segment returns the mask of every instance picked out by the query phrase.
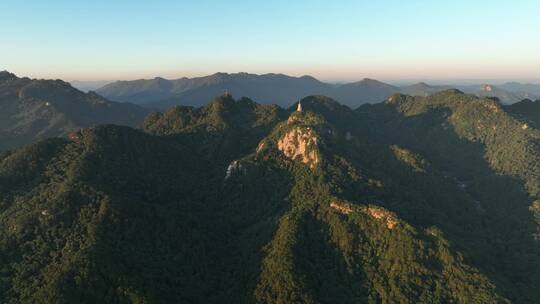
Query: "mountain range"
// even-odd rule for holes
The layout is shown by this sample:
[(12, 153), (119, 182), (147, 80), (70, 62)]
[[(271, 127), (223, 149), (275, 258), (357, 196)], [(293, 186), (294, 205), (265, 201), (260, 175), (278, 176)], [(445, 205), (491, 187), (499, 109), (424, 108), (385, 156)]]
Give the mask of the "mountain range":
[(486, 97), (496, 97), (503, 103), (508, 104), (520, 101), (524, 99), (536, 99), (540, 94), (540, 85), (521, 85), (516, 83), (499, 86), (487, 85), (429, 85), (423, 82), (405, 86), (396, 86), (372, 79), (366, 79), (356, 82), (341, 84), (331, 84), (320, 81), (310, 76), (294, 77), (281, 74), (266, 74), (262, 75), (243, 73), (217, 73), (209, 76), (168, 80), (163, 78), (145, 79), (130, 81), (119, 81), (108, 84), (96, 90), (98, 94), (119, 102), (131, 102), (154, 108), (166, 109), (171, 106), (180, 105), (202, 106), (210, 99), (227, 91), (235, 96), (248, 96), (264, 104), (275, 104), (285, 107), (290, 106), (294, 101), (309, 95), (321, 95), (328, 96), (354, 109), (362, 104), (380, 102), (392, 94), (401, 93), (412, 95), (423, 96), (452, 88), (457, 88), (465, 92), (472, 93)]
[[(512, 105), (450, 89), (424, 96), (393, 94), (376, 104), (365, 104), (355, 110), (326, 96), (309, 96), (288, 108), (258, 103), (248, 98), (235, 99), (227, 93), (200, 107), (177, 106), (147, 115), (141, 130), (125, 126), (104, 125), (81, 129), (68, 138), (49, 139), (0, 154), (0, 301), (6, 303), (534, 303), (540, 298), (540, 158), (538, 120), (539, 102), (525, 101)], [(350, 85), (350, 90), (372, 86), (371, 81)], [(300, 78), (293, 81), (315, 83), (311, 78)]]
[(150, 111), (135, 104), (111, 102), (94, 93), (84, 93), (74, 88), (69, 84), (61, 80), (43, 80), (24, 78), (20, 78), (13, 74), (5, 71), (0, 73), (0, 151), (16, 147), (50, 137), (66, 136), (72, 131), (101, 124), (111, 123), (135, 127), (141, 125), (144, 118)]

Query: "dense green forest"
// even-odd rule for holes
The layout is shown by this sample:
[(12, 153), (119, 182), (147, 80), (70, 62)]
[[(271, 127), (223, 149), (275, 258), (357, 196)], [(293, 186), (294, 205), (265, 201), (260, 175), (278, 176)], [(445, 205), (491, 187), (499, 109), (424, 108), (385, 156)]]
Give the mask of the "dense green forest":
[(0, 303), (426, 303), (538, 303), (540, 275), (540, 133), (533, 118), (491, 100), (450, 90), (423, 97), (395, 94), (382, 103), (362, 106), (353, 110), (321, 95), (303, 98), (301, 111), (258, 104), (247, 98), (236, 100), (226, 94), (199, 108), (176, 106), (165, 112), (148, 114), (142, 130), (110, 125), (82, 129), (65, 139), (49, 139), (0, 154)]
[(150, 111), (134, 104), (112, 102), (92, 92), (84, 93), (74, 88), (68, 83), (61, 80), (54, 80), (32, 79), (25, 77), (20, 78), (13, 74), (6, 71), (0, 71), (0, 152), (12, 149), (50, 137), (66, 137), (72, 131), (97, 125), (111, 123), (133, 127), (139, 127), (146, 116)]

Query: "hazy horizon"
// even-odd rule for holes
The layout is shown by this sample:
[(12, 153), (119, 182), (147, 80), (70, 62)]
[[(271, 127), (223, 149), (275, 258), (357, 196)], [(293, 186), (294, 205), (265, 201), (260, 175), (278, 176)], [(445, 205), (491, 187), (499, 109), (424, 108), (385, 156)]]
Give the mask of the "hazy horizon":
[(170, 80), (179, 79), (185, 77), (189, 78), (209, 76), (218, 73), (225, 73), (229, 74), (244, 73), (261, 75), (270, 74), (283, 74), (287, 76), (297, 77), (310, 76), (324, 82), (337, 84), (358, 81), (367, 78), (398, 85), (402, 85), (413, 84), (421, 82), (425, 82), (429, 84), (437, 85), (448, 84), (460, 84), (464, 85), (471, 84), (493, 84), (493, 85), (511, 82), (518, 82), (524, 84), (540, 84), (540, 78), (522, 79), (510, 79), (504, 78), (496, 79), (480, 78), (472, 79), (468, 78), (458, 79), (450, 78), (446, 79), (442, 78), (415, 78), (389, 79), (370, 77), (369, 76), (357, 78), (337, 78), (327, 79), (315, 76), (307, 73), (289, 74), (279, 72), (255, 73), (247, 71), (236, 71), (232, 72), (222, 71), (217, 71), (207, 74), (185, 75), (180, 74), (176, 76), (172, 75), (168, 77), (158, 75), (138, 78), (116, 79), (102, 79), (92, 80), (70, 79), (63, 79), (67, 81), (80, 82), (104, 82), (125, 81), (129, 81), (145, 79), (153, 79), (158, 77)]
[[(514, 82), (524, 84), (529, 84), (540, 85), (540, 79), (426, 79), (422, 78), (416, 79), (379, 79), (371, 77), (368, 77), (356, 79), (348, 79), (344, 80), (338, 79), (321, 79), (312, 75), (305, 74), (299, 75), (290, 75), (286, 74), (284, 75), (297, 77), (306, 76), (310, 76), (314, 77), (318, 80), (326, 83), (339, 85), (359, 81), (368, 78), (373, 79), (396, 86), (405, 86), (420, 83), (426, 83), (430, 85), (480, 85), (484, 84), (499, 85)], [(159, 77), (169, 80), (173, 80), (185, 77), (191, 78), (192, 77), (199, 77), (211, 75), (211, 74), (206, 75), (186, 76), (171, 77), (171, 78), (159, 76), (129, 79), (111, 79), (97, 80), (61, 79), (71, 83), (103, 83), (103, 85), (117, 81), (147, 80)], [(218, 73), (228, 73), (226, 72), (215, 72)], [(272, 73), (264, 73), (268, 75)], [(264, 74), (256, 74), (260, 76)]]
[(518, 1), (496, 4), (487, 1), (440, 3), (423, 1), (363, 3), (356, 1), (344, 1), (334, 6), (322, 1), (275, 1), (263, 3), (249, 1), (192, 3), (188, 1), (163, 1), (156, 3), (137, 1), (94, 1), (90, 3), (75, 3), (68, 1), (43, 2), (35, 1), (11, 2), (0, 11), (0, 19), (13, 26), (1, 28), (0, 68), (31, 78), (58, 78), (73, 81), (131, 80), (158, 76), (170, 79), (208, 75), (217, 72), (281, 73), (294, 76), (311, 75), (326, 82), (340, 82), (371, 78), (389, 82), (412, 82), (422, 80), (437, 83), (466, 79), (479, 81), (490, 80), (540, 83), (540, 42), (534, 38), (540, 29), (537, 19), (540, 3), (535, 1)]
[(0, 72), (4, 70), (8, 72), (13, 73), (19, 77), (26, 77), (40, 79), (61, 79), (68, 82), (89, 84), (94, 83), (110, 83), (118, 81), (148, 80), (160, 77), (169, 80), (179, 79), (185, 77), (191, 78), (207, 76), (218, 73), (225, 73), (229, 74), (244, 73), (260, 75), (271, 74), (283, 74), (287, 76), (297, 77), (310, 76), (315, 78), (320, 81), (332, 84), (341, 84), (353, 82), (368, 78), (373, 79), (390, 84), (399, 86), (410, 85), (422, 82), (432, 85), (468, 85), (487, 84), (498, 85), (506, 83), (515, 82), (523, 84), (540, 84), (540, 78), (536, 79), (488, 79), (484, 78), (470, 79), (465, 78), (461, 79), (454, 79), (450, 78), (446, 79), (424, 78), (398, 79), (383, 79), (372, 77), (365, 77), (354, 79), (326, 79), (317, 77), (313, 75), (302, 73), (295, 75), (277, 72), (259, 73), (246, 72), (244, 71), (234, 72), (218, 71), (207, 74), (189, 75), (181, 75), (166, 77), (159, 75), (145, 77), (118, 79), (92, 79), (88, 80), (82, 79), (71, 79), (59, 77), (42, 77), (22, 74), (11, 70), (0, 68)]

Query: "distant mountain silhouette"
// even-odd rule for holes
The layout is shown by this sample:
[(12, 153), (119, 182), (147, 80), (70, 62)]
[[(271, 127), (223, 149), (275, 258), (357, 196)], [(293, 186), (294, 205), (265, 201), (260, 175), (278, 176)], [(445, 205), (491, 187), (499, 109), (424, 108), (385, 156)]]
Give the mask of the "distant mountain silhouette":
[(524, 84), (517, 82), (508, 82), (497, 86), (507, 91), (516, 92), (526, 92), (532, 94), (536, 96), (540, 96), (540, 84), (529, 84), (531, 83)]
[(225, 73), (217, 73), (209, 76), (193, 78), (182, 78), (174, 80), (167, 80), (162, 78), (146, 79), (131, 81), (118, 81), (107, 85), (97, 90), (98, 93), (112, 100), (124, 102), (128, 101), (154, 107), (165, 108), (175, 105), (184, 105), (201, 106), (214, 97), (227, 92), (235, 96), (247, 96), (265, 104), (272, 103), (285, 107), (308, 95), (326, 95), (338, 100), (343, 104), (353, 107), (366, 103), (379, 102), (393, 93), (398, 92), (399, 88), (382, 82), (370, 79), (365, 79), (359, 82), (337, 85), (322, 82), (310, 76), (294, 77), (281, 74), (268, 74), (260, 75), (244, 73), (229, 74)]
[(427, 96), (436, 92), (437, 92), (453, 88), (452, 86), (446, 85), (430, 85), (424, 82), (420, 82), (415, 84), (401, 87), (400, 92), (404, 94), (415, 96)]
[[(131, 102), (149, 107), (165, 109), (175, 105), (202, 106), (209, 100), (226, 92), (238, 97), (244, 96), (255, 99), (264, 104), (276, 104), (283, 107), (287, 107), (303, 97), (311, 95), (324, 95), (337, 100), (341, 103), (350, 107), (355, 108), (363, 104), (380, 102), (394, 93), (402, 93), (417, 96), (427, 96), (433, 93), (453, 88), (484, 97), (497, 97), (502, 103), (509, 104), (528, 98), (535, 99), (536, 95), (528, 91), (518, 90), (522, 86), (509, 84), (501, 86), (490, 86), (493, 90), (487, 91), (482, 89), (485, 85), (469, 85), (463, 86), (441, 85), (430, 85), (423, 82), (406, 86), (395, 86), (376, 80), (367, 78), (357, 82), (341, 84), (331, 84), (320, 81), (310, 76), (294, 77), (281, 74), (265, 74), (261, 75), (244, 73), (217, 73), (209, 76), (168, 80), (160, 77), (130, 81), (118, 81), (108, 84), (101, 88), (97, 89), (97, 93), (111, 100), (122, 102)], [(529, 85), (533, 90), (535, 85)]]
[(380, 102), (389, 96), (400, 91), (400, 88), (372, 79), (367, 78), (360, 81), (341, 85), (340, 87), (335, 87), (334, 91), (328, 95), (346, 105), (353, 107), (357, 107), (364, 103)]
[(41, 80), (25, 78), (20, 78), (10, 72), (2, 71), (0, 75), (0, 151), (8, 149), (49, 137), (66, 136), (71, 131), (96, 125), (110, 123), (135, 127), (141, 124), (149, 110), (130, 103), (118, 103), (109, 101), (94, 93), (84, 93), (74, 88), (70, 84), (60, 80)]
[(97, 90), (99, 94), (116, 101), (127, 101), (164, 108), (174, 105), (187, 105), (200, 106), (213, 98), (222, 94), (227, 91), (236, 96), (247, 96), (265, 103), (275, 103), (281, 105), (289, 105), (300, 98), (312, 93), (322, 94), (327, 92), (331, 89), (331, 85), (319, 81), (309, 76), (299, 77), (292, 77), (280, 74), (271, 74), (259, 75), (243, 73), (232, 74), (222, 73), (217, 73), (209, 76), (192, 78), (182, 78), (174, 80), (168, 80), (161, 78), (156, 78), (148, 80), (120, 81), (109, 84)]

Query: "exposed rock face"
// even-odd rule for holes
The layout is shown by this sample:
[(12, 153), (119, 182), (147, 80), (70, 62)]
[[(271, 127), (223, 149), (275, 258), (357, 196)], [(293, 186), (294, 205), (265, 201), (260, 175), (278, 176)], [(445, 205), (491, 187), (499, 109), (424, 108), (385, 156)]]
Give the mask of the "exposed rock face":
[(75, 131), (68, 134), (68, 137), (71, 141), (76, 142), (80, 142), (81, 136), (81, 130), (77, 130), (79, 131)]
[(230, 163), (226, 171), (225, 180), (229, 179), (232, 175), (235, 172), (240, 171), (243, 169), (241, 164), (239, 161), (235, 160)]
[(349, 214), (353, 211), (351, 207), (347, 205), (342, 204), (335, 202), (331, 202), (330, 207), (334, 209), (343, 214)]
[(388, 229), (393, 229), (397, 224), (397, 220), (396, 216), (392, 213), (383, 209), (375, 207), (367, 207), (364, 211), (376, 219), (381, 220), (386, 222), (386, 225)]
[(260, 142), (256, 150), (257, 153), (261, 151), (265, 148), (266, 145), (265, 142), (261, 142), (261, 144)]
[(318, 141), (312, 129), (308, 128), (305, 129), (301, 128), (294, 128), (284, 135), (278, 142), (278, 149), (285, 154), (288, 158), (295, 160), (298, 156), (301, 162), (313, 168), (321, 161), (317, 151)]
[[(385, 222), (388, 229), (392, 229), (396, 226), (398, 222), (397, 218), (395, 214), (384, 209), (377, 207), (372, 206), (361, 209), (362, 212), (376, 219), (377, 220)], [(354, 211), (349, 204), (336, 202), (335, 201), (330, 203), (330, 207), (334, 209), (338, 212), (346, 215), (350, 214)]]
[(482, 85), (481, 87), (481, 91), (487, 92), (491, 92), (492, 90), (492, 89), (491, 85)]

